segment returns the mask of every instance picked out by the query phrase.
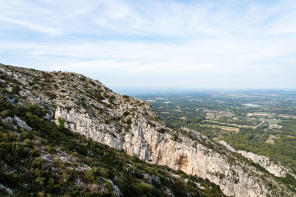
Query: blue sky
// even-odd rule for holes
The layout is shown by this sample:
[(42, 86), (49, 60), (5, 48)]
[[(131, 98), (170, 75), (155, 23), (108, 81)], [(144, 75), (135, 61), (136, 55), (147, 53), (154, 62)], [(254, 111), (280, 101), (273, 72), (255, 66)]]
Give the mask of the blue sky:
[(0, 59), (1, 63), (49, 71), (56, 70), (77, 72), (99, 80), (111, 88), (126, 87), (145, 87), (211, 89), (221, 88), (232, 89), (260, 89), (264, 88), (273, 89), (296, 89), (296, 0), (283, 0), (279, 1), (271, 0), (198, 0), (194, 1), (168, 0), (149, 1), (139, 0), (55, 0), (15, 0), (0, 2)]

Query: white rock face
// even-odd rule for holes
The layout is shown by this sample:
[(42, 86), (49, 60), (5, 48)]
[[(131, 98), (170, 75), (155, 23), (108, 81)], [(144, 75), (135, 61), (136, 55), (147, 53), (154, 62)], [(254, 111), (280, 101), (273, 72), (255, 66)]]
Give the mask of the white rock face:
[(224, 146), (229, 150), (232, 152), (236, 152), (236, 150), (226, 142), (221, 140), (219, 141), (218, 142), (218, 143)]
[(247, 158), (252, 160), (255, 164), (258, 164), (264, 168), (272, 174), (278, 177), (285, 177), (288, 172), (288, 170), (283, 167), (279, 165), (277, 165), (270, 161), (268, 157), (257, 155), (251, 152), (242, 151), (238, 151), (241, 155)]
[[(181, 141), (174, 141), (173, 136), (169, 133), (161, 133), (157, 131), (157, 128), (162, 126), (154, 122), (155, 126), (151, 126), (144, 117), (133, 118), (129, 132), (119, 131), (111, 125), (103, 123), (100, 119), (90, 118), (88, 114), (81, 114), (74, 110), (68, 111), (58, 106), (54, 117), (61, 117), (66, 120), (66, 125), (71, 129), (93, 139), (98, 142), (106, 144), (113, 148), (122, 149), (130, 155), (138, 155), (140, 159), (159, 165), (164, 165), (176, 170), (181, 170), (189, 174), (196, 175), (204, 179), (208, 179), (212, 182), (220, 186), (224, 194), (228, 196), (239, 196), (243, 197), (258, 196), (266, 196), (269, 192), (266, 182), (258, 178), (262, 173), (242, 162), (233, 160), (225, 155), (222, 155), (213, 150), (206, 147), (192, 140), (181, 135), (177, 136)], [(200, 138), (206, 139), (207, 138), (199, 134)]]
[(23, 128), (30, 131), (33, 129), (31, 127), (27, 125), (27, 123), (19, 118), (20, 117), (14, 116), (14, 118), (10, 117), (8, 117), (3, 121), (8, 121), (14, 124), (15, 124), (15, 128)]
[(237, 151), (232, 147), (224, 141), (219, 141), (217, 142), (223, 145), (229, 150), (240, 154), (246, 158), (251, 160), (256, 164), (258, 164), (265, 169), (270, 173), (278, 177), (284, 177), (287, 175), (285, 174), (290, 174), (295, 177), (295, 176), (291, 171), (284, 167), (273, 162), (271, 162), (269, 158), (264, 156), (258, 155), (251, 152), (248, 152), (240, 150)]

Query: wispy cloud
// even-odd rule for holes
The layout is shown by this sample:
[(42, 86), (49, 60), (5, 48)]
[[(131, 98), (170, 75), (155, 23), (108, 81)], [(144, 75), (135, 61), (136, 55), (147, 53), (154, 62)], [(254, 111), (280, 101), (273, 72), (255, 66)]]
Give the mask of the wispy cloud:
[(0, 21), (7, 23), (23, 26), (23, 27), (28, 28), (32, 30), (43, 34), (57, 35), (61, 34), (59, 32), (59, 29), (51, 28), (47, 28), (47, 27), (36, 24), (23, 20), (14, 19), (12, 18), (0, 17)]
[(296, 2), (291, 0), (271, 1), (179, 1), (170, 0), (160, 1), (153, 0), (149, 1), (91, 0), (68, 0), (62, 1), (36, 0), (30, 1), (17, 0), (0, 2), (1, 11), (0, 16), (0, 62), (31, 67), (48, 70), (65, 70), (79, 72), (98, 79), (110, 86), (133, 86), (137, 84), (141, 86), (166, 86), (208, 87), (291, 88), (295, 88), (296, 80), (291, 77), (295, 71), (296, 37)]

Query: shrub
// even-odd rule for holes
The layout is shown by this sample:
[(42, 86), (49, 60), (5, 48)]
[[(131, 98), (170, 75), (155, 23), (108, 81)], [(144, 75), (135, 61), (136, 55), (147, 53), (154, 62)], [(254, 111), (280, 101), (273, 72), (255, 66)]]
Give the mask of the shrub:
[(25, 139), (25, 145), (28, 147), (33, 147), (33, 144), (31, 140), (29, 139)]
[(21, 89), (19, 86), (14, 86), (12, 89), (12, 93), (14, 94), (18, 94)]
[(47, 152), (51, 154), (53, 154), (57, 151), (51, 146), (47, 146), (46, 149)]
[(41, 108), (35, 105), (32, 104), (27, 107), (27, 111), (31, 112), (31, 113), (40, 117), (42, 117), (46, 114), (45, 113), (44, 109)]
[(110, 181), (106, 180), (108, 181), (105, 182), (107, 189), (108, 192), (112, 192), (114, 190), (113, 186)]
[(94, 96), (99, 100), (104, 100), (106, 98), (104, 97), (99, 93)]
[(109, 95), (105, 93), (102, 95), (106, 98), (109, 98)]
[(130, 113), (126, 111), (126, 112), (123, 113), (124, 116), (128, 116)]
[(162, 128), (158, 131), (161, 133), (165, 133), (167, 131), (163, 128)]
[(95, 167), (96, 168), (92, 168), (94, 169), (88, 171), (87, 174), (87, 176), (88, 180), (89, 180), (95, 183), (99, 183), (99, 179), (101, 175), (101, 173), (99, 169)]
[(65, 120), (63, 118), (59, 117), (58, 118), (58, 129), (61, 130), (65, 129), (64, 124), (65, 126)]
[(111, 104), (115, 99), (115, 96), (113, 95), (111, 96), (109, 96), (108, 100)]
[(40, 153), (37, 147), (35, 147), (32, 154), (34, 156), (32, 157), (36, 157), (40, 156)]
[(28, 152), (22, 144), (18, 142), (10, 143), (1, 142), (0, 145), (0, 156), (1, 160), (5, 161), (9, 164), (13, 164), (24, 158), (25, 158), (28, 156)]
[(50, 92), (47, 92), (45, 93), (47, 97), (48, 96), (50, 100), (52, 100), (56, 98), (57, 97), (54, 93)]
[(176, 141), (178, 140), (178, 135), (174, 134), (173, 136), (173, 140)]
[(139, 161), (139, 158), (137, 154), (133, 154), (132, 159), (134, 161)]
[(24, 139), (33, 139), (34, 137), (34, 136), (33, 132), (27, 131), (23, 131), (21, 134), (21, 138)]
[(14, 113), (10, 110), (9, 109), (7, 110), (2, 112), (1, 115), (4, 119), (5, 118), (9, 116), (13, 117)]

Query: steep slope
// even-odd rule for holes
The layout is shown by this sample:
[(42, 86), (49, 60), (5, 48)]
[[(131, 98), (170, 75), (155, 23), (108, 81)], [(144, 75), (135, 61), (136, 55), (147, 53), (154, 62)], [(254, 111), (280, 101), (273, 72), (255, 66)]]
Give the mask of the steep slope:
[(257, 155), (251, 152), (244, 151), (240, 150), (236, 150), (231, 146), (224, 141), (218, 141), (220, 140), (216, 141), (226, 147), (229, 151), (237, 153), (250, 160), (256, 164), (260, 166), (266, 170), (270, 173), (277, 177), (284, 177), (291, 176), (294, 180), (296, 177), (292, 172), (291, 169), (289, 169), (279, 164), (273, 163), (275, 162), (270, 161), (270, 159), (265, 156)]
[(65, 122), (65, 127), (103, 144), (116, 149), (123, 150), (130, 155), (137, 155), (140, 159), (153, 164), (161, 165), (209, 180), (219, 186), (224, 194), (230, 196), (295, 196), (295, 190), (288, 185), (283, 183), (263, 169), (257, 167), (237, 153), (231, 152), (221, 145), (209, 140), (195, 131), (184, 129), (173, 129), (164, 124), (159, 118), (150, 105), (141, 100), (116, 94), (104, 86), (99, 82), (74, 73), (52, 72), (45, 72), (2, 65), (0, 68), (2, 92), (8, 102), (21, 105), (32, 103), (41, 107), (45, 110), (45, 118), (59, 122)]
[(122, 151), (115, 150), (85, 137), (77, 133), (72, 132), (62, 126), (62, 121), (58, 126), (54, 123), (43, 118), (44, 114), (44, 110), (35, 105), (20, 106), (8, 103), (0, 96), (0, 184), (0, 196), (115, 196), (213, 196), (223, 196), (218, 186), (212, 184), (208, 181), (204, 181), (196, 177), (190, 177), (179, 172), (173, 171), (166, 167), (161, 167), (143, 162), (135, 156), (130, 157)]

